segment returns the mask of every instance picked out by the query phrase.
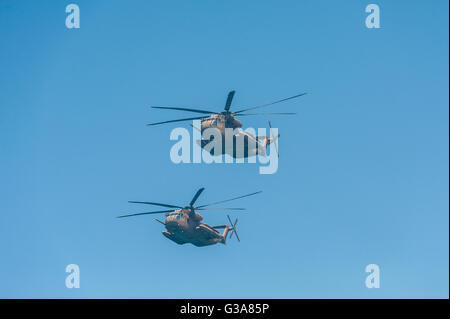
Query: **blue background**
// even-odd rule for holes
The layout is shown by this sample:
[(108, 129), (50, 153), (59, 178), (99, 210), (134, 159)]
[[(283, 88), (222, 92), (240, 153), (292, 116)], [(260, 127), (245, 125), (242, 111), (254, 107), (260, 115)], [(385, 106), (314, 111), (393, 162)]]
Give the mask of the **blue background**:
[[(67, 1), (0, 1), (0, 298), (121, 298), (247, 298), (449, 298), (449, 198), (448, 1), (375, 1), (381, 7), (381, 29), (365, 28), (365, 1), (79, 1), (82, 28), (69, 30), (65, 26)], [(279, 171), (273, 175), (258, 175), (258, 164), (173, 164), (169, 158), (171, 125), (148, 127), (144, 124), (192, 114), (151, 109), (149, 105), (172, 105), (221, 110), (230, 89), (237, 90), (231, 110), (256, 105), (307, 91), (307, 96), (268, 108), (267, 111), (299, 112), (295, 117), (270, 117), (281, 134)], [(238, 216), (241, 241), (201, 248), (177, 245), (160, 235), (163, 227), (150, 216), (116, 220), (116, 215), (150, 208), (126, 203), (130, 200), (150, 200), (185, 205), (202, 185), (207, 188), (197, 202), (202, 204), (260, 190), (262, 194), (232, 203), (249, 209), (245, 212), (232, 212), (233, 218)], [(381, 270), (381, 289), (365, 288), (365, 265), (377, 263)], [(73, 262), (81, 268), (81, 289), (65, 288), (66, 266)], [(208, 224), (225, 224), (227, 212), (212, 211), (202, 214)], [(267, 127), (267, 117), (245, 117), (245, 126)]]

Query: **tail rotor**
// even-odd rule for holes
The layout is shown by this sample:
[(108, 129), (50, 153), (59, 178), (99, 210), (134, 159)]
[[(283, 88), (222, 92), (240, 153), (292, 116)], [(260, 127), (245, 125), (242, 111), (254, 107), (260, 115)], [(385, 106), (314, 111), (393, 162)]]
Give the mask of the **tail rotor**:
[(280, 135), (276, 136), (273, 133), (272, 126), (270, 120), (267, 122), (269, 123), (270, 133), (272, 136), (273, 141), (278, 158), (279, 157), (278, 146), (277, 140)]
[(236, 225), (238, 221), (237, 217), (234, 223), (233, 223), (230, 218), (228, 214), (227, 217), (229, 221), (231, 226), (231, 230), (230, 239), (232, 238), (233, 234), (235, 234), (238, 241), (239, 243), (240, 241), (239, 236), (238, 236), (236, 228)]

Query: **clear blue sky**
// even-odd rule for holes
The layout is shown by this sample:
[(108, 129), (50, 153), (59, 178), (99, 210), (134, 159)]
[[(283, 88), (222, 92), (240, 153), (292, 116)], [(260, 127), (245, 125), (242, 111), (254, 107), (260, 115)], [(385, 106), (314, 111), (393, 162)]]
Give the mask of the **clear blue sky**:
[[(119, 298), (249, 298), (449, 298), (449, 186), (448, 1), (392, 1), (76, 1), (81, 10), (81, 29), (65, 29), (65, 7), (70, 1), (0, 1), (0, 298)], [(169, 160), (170, 132), (175, 125), (145, 127), (146, 122), (169, 119), (184, 114), (153, 110), (149, 106), (161, 104), (222, 109), (229, 89), (237, 90), (233, 106), (253, 106), (307, 90), (308, 96), (272, 107), (270, 111), (298, 112), (297, 117), (271, 117), (281, 135), (279, 171), (274, 175), (259, 175), (257, 165), (174, 164)], [(190, 245), (178, 246), (161, 235), (162, 226), (149, 217), (120, 220), (114, 216), (147, 208), (126, 203), (130, 200), (151, 200), (185, 205), (202, 185), (206, 189), (198, 203), (205, 203), (260, 190), (263, 194), (234, 203), (249, 210), (238, 214), (241, 241), (201, 248)], [(365, 28), (365, 6), (371, 2), (381, 5), (381, 30)], [(81, 267), (81, 289), (65, 288), (65, 266), (74, 262)], [(377, 263), (381, 270), (381, 289), (365, 288), (365, 265)], [(204, 212), (206, 223), (219, 224), (226, 222), (226, 212)], [(245, 126), (265, 127), (266, 118), (245, 118)]]

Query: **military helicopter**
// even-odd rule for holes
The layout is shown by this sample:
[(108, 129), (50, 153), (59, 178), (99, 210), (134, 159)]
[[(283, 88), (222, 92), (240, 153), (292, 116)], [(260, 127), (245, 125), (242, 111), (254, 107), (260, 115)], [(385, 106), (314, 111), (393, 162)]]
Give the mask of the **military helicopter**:
[(242, 122), (235, 118), (241, 116), (277, 115), (294, 115), (297, 113), (245, 113), (246, 111), (253, 110), (269, 106), (305, 95), (307, 93), (303, 93), (265, 104), (231, 112), (230, 109), (233, 98), (235, 94), (235, 90), (229, 92), (224, 109), (222, 112), (204, 110), (180, 107), (158, 106), (152, 106), (152, 108), (161, 109), (177, 110), (204, 114), (203, 116), (193, 117), (152, 123), (146, 124), (151, 126), (169, 123), (196, 120), (201, 119), (201, 131), (202, 131), (208, 128), (216, 128), (220, 130), (223, 135), (226, 128), (231, 128), (233, 129), (242, 127)]
[[(237, 218), (233, 224), (228, 214), (227, 216), (230, 225), (225, 225), (211, 226), (200, 222), (204, 218), (194, 210), (246, 210), (243, 208), (206, 208), (209, 206), (223, 203), (258, 194), (260, 191), (226, 200), (211, 203), (194, 207), (196, 201), (205, 188), (200, 188), (193, 197), (188, 206), (183, 207), (175, 205), (151, 202), (129, 201), (131, 203), (145, 204), (165, 207), (171, 209), (165, 210), (140, 213), (117, 216), (120, 218), (152, 214), (165, 213), (165, 221), (155, 220), (165, 226), (167, 230), (162, 232), (164, 236), (180, 245), (190, 243), (198, 247), (206, 246), (220, 243), (225, 244), (229, 232), (231, 229), (230, 238), (235, 234), (238, 241), (240, 240), (236, 231)], [(224, 229), (223, 233), (219, 233), (216, 229)]]

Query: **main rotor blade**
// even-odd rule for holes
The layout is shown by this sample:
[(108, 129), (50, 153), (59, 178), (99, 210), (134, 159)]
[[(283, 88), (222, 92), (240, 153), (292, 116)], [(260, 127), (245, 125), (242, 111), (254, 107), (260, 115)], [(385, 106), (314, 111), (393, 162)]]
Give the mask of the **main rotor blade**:
[(234, 114), (241, 113), (246, 111), (260, 108), (272, 105), (278, 103), (282, 102), (299, 97), (304, 95), (307, 93), (302, 93), (297, 95), (283, 99), (269, 103), (258, 106), (253, 107), (241, 110), (234, 112)]
[(196, 209), (205, 207), (221, 203), (223, 203), (231, 201), (242, 198), (254, 195), (262, 192), (263, 191), (260, 191), (245, 195), (230, 199), (222, 201), (211, 203), (203, 205), (196, 207)]
[(129, 203), (131, 203), (146, 204), (160, 206), (164, 207), (173, 208), (183, 208), (180, 206), (173, 205), (167, 204), (157, 203), (153, 202), (149, 202), (135, 201), (129, 201)]
[(289, 112), (287, 113), (243, 113), (235, 114), (235, 116), (247, 116), (264, 115), (295, 115), (298, 113), (293, 113)]
[(206, 118), (206, 116), (202, 116), (204, 117), (198, 117), (186, 118), (174, 120), (165, 121), (161, 122), (152, 123), (146, 124), (149, 126), (151, 126), (163, 124), (175, 122), (179, 122), (184, 121), (193, 120)]
[(196, 210), (246, 210), (246, 208), (196, 208)]
[(204, 190), (206, 188), (200, 188), (194, 196), (189, 205), (192, 206), (193, 206), (193, 205), (196, 201), (200, 195)]
[(134, 216), (145, 215), (151, 214), (164, 213), (171, 212), (174, 210), (165, 210), (163, 211), (158, 211), (148, 212), (132, 214), (117, 216), (117, 218), (121, 218)]
[(230, 91), (227, 98), (226, 104), (224, 109), (225, 111), (229, 111), (231, 104), (235, 93), (234, 89), (233, 91)]
[(209, 114), (214, 114), (218, 112), (203, 110), (195, 109), (178, 107), (174, 107), (158, 106), (152, 106), (152, 108), (162, 109), (177, 110), (192, 112), (198, 113)]

